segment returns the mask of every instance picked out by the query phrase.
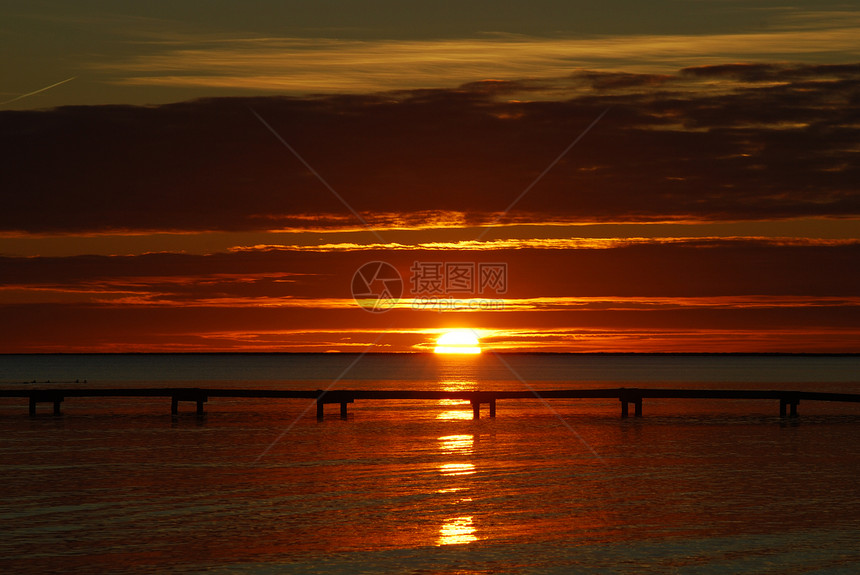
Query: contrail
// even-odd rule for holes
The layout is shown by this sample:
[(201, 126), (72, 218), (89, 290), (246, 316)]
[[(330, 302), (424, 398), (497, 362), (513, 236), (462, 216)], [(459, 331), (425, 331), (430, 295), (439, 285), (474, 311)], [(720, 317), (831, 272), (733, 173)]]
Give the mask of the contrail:
[(0, 105), (5, 105), (22, 99), (45, 91), (63, 84), (75, 79), (77, 77), (72, 77), (40, 89), (21, 95), (9, 100), (0, 103)]

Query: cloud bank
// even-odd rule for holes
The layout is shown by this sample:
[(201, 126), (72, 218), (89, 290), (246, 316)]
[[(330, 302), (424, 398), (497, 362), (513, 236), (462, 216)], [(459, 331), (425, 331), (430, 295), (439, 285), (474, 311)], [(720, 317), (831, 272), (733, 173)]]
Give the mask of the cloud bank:
[(47, 111), (0, 112), (0, 183), (5, 194), (0, 231), (30, 233), (77, 233), (138, 230), (143, 231), (260, 230), (293, 227), (356, 228), (361, 223), (322, 183), (252, 115), (254, 109), (371, 225), (403, 226), (435, 225), (448, 214), (457, 214), (458, 225), (492, 222), (602, 111), (611, 110), (501, 221), (542, 222), (778, 219), (813, 216), (844, 217), (859, 215), (860, 65), (729, 64), (686, 68), (669, 75), (581, 71), (553, 80), (482, 81), (451, 89), (397, 91), (365, 95), (213, 99), (150, 107), (116, 106), (64, 107)]

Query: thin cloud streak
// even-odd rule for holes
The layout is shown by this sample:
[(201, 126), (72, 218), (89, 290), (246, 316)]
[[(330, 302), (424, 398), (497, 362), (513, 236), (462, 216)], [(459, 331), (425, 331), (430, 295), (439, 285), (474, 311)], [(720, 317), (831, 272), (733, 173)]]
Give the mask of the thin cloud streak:
[(344, 243), (311, 245), (281, 244), (262, 244), (251, 246), (233, 246), (229, 251), (238, 253), (247, 252), (267, 252), (288, 251), (311, 252), (351, 252), (380, 250), (397, 251), (429, 250), (436, 251), (475, 251), (525, 249), (544, 249), (548, 250), (569, 249), (610, 249), (638, 245), (663, 244), (697, 244), (703, 242), (753, 242), (778, 246), (834, 246), (860, 244), (860, 239), (832, 239), (750, 236), (694, 236), (690, 237), (630, 237), (608, 238), (540, 238), (493, 240), (462, 240), (454, 242), (425, 242), (413, 244), (389, 243)]
[(783, 238), (797, 246), (806, 241), (811, 245), (831, 245), (855, 242), (860, 234), (860, 220), (848, 218), (814, 218), (766, 221), (704, 222), (660, 222), (562, 223), (549, 220), (497, 225), (487, 235), (492, 236), (480, 243), (471, 239), (483, 228), (470, 226), (461, 212), (445, 217), (431, 218), (423, 225), (415, 225), (411, 217), (403, 218), (392, 214), (378, 230), (390, 238), (388, 243), (368, 242), (370, 235), (364, 228), (313, 228), (252, 232), (215, 232), (99, 234), (71, 234), (65, 235), (0, 233), (4, 253), (0, 255), (8, 257), (61, 257), (81, 254), (115, 256), (173, 253), (201, 255), (229, 252), (277, 250), (302, 251), (356, 251), (360, 249), (398, 249), (401, 245), (424, 249), (474, 249), (546, 247), (592, 247), (607, 246), (616, 241), (643, 243), (647, 240), (662, 243), (671, 240), (688, 240), (708, 238), (773, 240)]
[(855, 353), (860, 345), (860, 329), (751, 329), (735, 328), (730, 330), (722, 329), (603, 329), (559, 328), (550, 330), (524, 329), (501, 331), (485, 343), (500, 352), (517, 352), (523, 350), (563, 353), (573, 352), (622, 353), (633, 351), (640, 353), (684, 352), (689, 353), (736, 353), (740, 352), (757, 353)]
[(791, 21), (765, 32), (704, 35), (649, 35), (587, 38), (543, 38), (507, 35), (482, 38), (406, 41), (389, 40), (361, 41), (318, 38), (235, 38), (221, 41), (177, 39), (168, 49), (116, 63), (90, 65), (91, 69), (113, 74), (115, 83), (124, 85), (246, 89), (302, 93), (391, 90), (439, 86), (439, 69), (443, 69), (450, 86), (480, 78), (508, 79), (562, 76), (579, 67), (648, 72), (668, 72), (681, 65), (703, 65), (723, 61), (786, 60), (815, 62), (823, 54), (840, 53), (844, 60), (858, 59), (860, 52), (856, 39), (860, 34), (860, 11), (842, 13), (793, 15)]
[[(272, 295), (261, 290), (270, 290), (271, 282), (296, 282), (286, 274), (262, 274), (243, 276), (236, 274), (214, 274), (208, 278), (197, 276), (118, 278), (60, 284), (18, 283), (11, 281), (0, 287), (0, 303), (7, 305), (27, 303), (83, 303), (114, 307), (205, 308), (261, 308), (339, 310), (355, 310), (357, 303), (352, 297), (286, 295)], [(535, 312), (554, 312), (567, 310), (626, 311), (662, 311), (684, 309), (733, 309), (740, 310), (786, 308), (860, 307), (860, 296), (744, 295), (714, 295), (707, 296), (559, 296), (482, 298), (472, 297), (437, 297), (435, 306), (425, 297), (402, 297), (390, 308), (398, 310), (417, 310), (426, 313), (481, 313), (491, 309), (494, 313)], [(241, 295), (254, 288), (255, 284), (261, 284), (258, 295)], [(310, 276), (297, 278), (307, 282)]]

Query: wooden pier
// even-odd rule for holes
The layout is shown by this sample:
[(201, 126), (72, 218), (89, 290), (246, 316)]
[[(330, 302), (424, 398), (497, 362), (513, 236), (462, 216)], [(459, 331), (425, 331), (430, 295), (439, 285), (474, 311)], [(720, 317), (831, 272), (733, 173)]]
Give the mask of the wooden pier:
[(779, 416), (784, 417), (797, 417), (799, 401), (819, 401), (860, 403), (860, 394), (767, 390), (717, 390), (628, 388), (515, 391), (370, 390), (287, 390), (265, 389), (183, 388), (60, 388), (24, 389), (0, 389), (0, 397), (20, 397), (29, 399), (29, 414), (35, 417), (38, 403), (52, 403), (54, 415), (61, 415), (61, 405), (66, 398), (155, 397), (171, 398), (171, 414), (178, 414), (180, 402), (195, 402), (197, 415), (204, 415), (204, 404), (212, 398), (238, 398), (309, 399), (315, 401), (317, 418), (323, 420), (325, 404), (340, 404), (340, 418), (347, 419), (347, 406), (359, 400), (389, 400), (402, 402), (412, 400), (461, 400), (470, 402), (474, 419), (480, 419), (481, 404), (489, 405), (489, 417), (495, 417), (497, 401), (507, 399), (537, 399), (545, 402), (554, 399), (615, 399), (621, 403), (621, 418), (629, 417), (629, 406), (633, 404), (633, 415), (641, 418), (643, 414), (643, 399), (759, 400), (779, 401)]

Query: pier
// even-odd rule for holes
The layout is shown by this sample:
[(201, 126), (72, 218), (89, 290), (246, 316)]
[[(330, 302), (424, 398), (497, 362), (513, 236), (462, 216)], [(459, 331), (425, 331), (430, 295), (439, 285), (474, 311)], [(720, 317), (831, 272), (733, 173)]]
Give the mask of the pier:
[(53, 405), (53, 415), (60, 416), (62, 403), (68, 398), (161, 397), (171, 399), (171, 414), (178, 415), (180, 402), (194, 402), (198, 416), (204, 414), (204, 404), (213, 398), (233, 398), (308, 399), (316, 402), (316, 415), (319, 420), (324, 419), (325, 404), (340, 404), (340, 418), (347, 419), (348, 405), (360, 401), (383, 400), (403, 402), (414, 400), (461, 400), (470, 402), (474, 419), (480, 419), (482, 405), (488, 405), (489, 417), (496, 417), (498, 401), (508, 399), (536, 399), (545, 402), (554, 399), (613, 399), (620, 402), (622, 419), (629, 417), (632, 403), (634, 417), (643, 417), (643, 400), (650, 399), (753, 400), (779, 401), (779, 416), (784, 417), (798, 417), (798, 406), (801, 401), (818, 401), (860, 403), (860, 394), (769, 390), (723, 390), (617, 388), (605, 389), (510, 391), (376, 390), (288, 390), (264, 389), (184, 388), (50, 388), (32, 389), (0, 389), (0, 397), (20, 397), (29, 399), (29, 415), (36, 416), (38, 403), (49, 403)]

